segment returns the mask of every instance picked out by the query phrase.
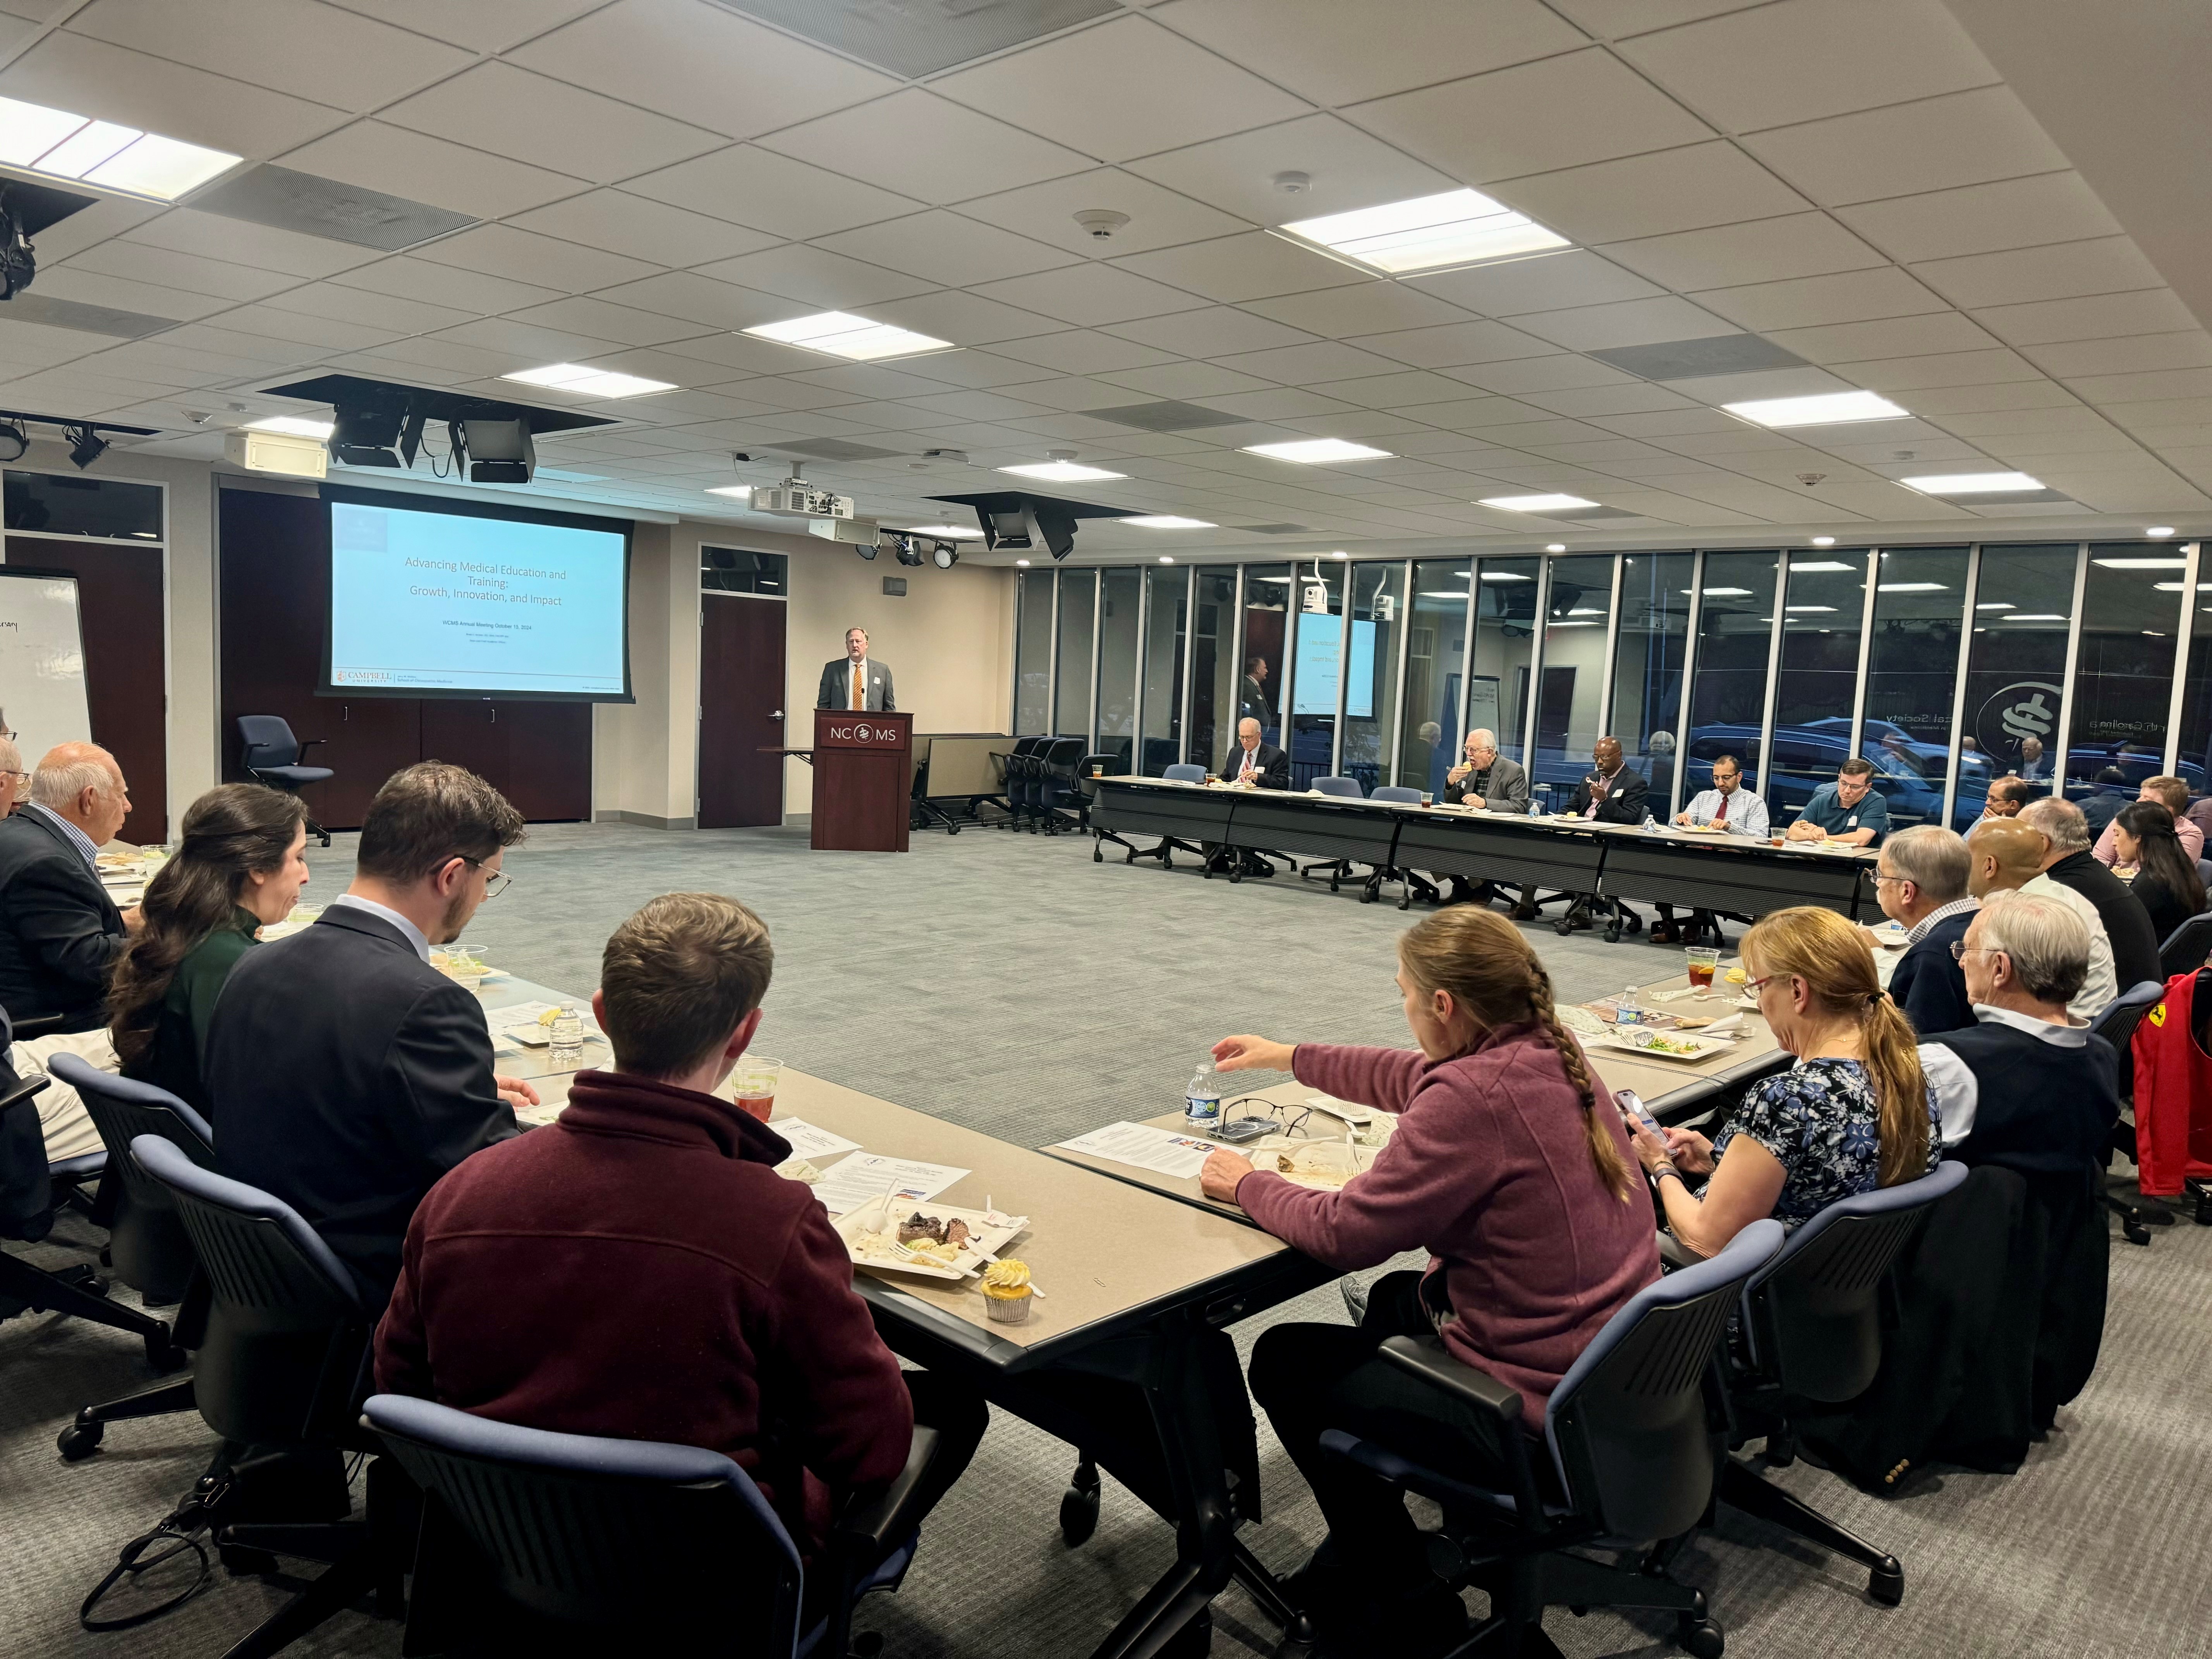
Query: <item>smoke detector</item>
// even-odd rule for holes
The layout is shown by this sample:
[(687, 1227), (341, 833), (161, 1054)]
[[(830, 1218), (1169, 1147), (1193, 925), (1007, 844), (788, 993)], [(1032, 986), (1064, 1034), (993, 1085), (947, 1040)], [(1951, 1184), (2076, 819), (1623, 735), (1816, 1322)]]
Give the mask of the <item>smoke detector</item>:
[(1132, 222), (1128, 214), (1109, 209), (1091, 209), (1078, 211), (1073, 216), (1074, 222), (1093, 239), (1102, 240), (1110, 240), (1118, 231)]
[(1827, 475), (1820, 472), (1804, 472), (1796, 475), (1798, 482), (1805, 487), (1810, 489), (1823, 482)]
[(1297, 171), (1286, 171), (1275, 175), (1273, 181), (1274, 186), (1279, 192), (1290, 195), (1300, 195), (1309, 192), (1312, 180), (1307, 173)]

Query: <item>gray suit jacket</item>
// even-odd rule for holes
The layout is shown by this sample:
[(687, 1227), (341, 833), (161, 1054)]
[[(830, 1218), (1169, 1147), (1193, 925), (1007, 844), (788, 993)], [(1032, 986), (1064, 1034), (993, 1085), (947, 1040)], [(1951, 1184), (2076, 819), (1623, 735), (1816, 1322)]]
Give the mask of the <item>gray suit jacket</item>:
[[(817, 696), (817, 708), (848, 708), (851, 668), (849, 659), (842, 657), (824, 665)], [(870, 712), (896, 712), (891, 670), (884, 662), (870, 657), (865, 665), (867, 679), (866, 709)]]
[[(1483, 799), (1488, 810), (1524, 814), (1529, 811), (1530, 792), (1524, 769), (1517, 763), (1500, 756), (1492, 763)], [(1463, 799), (1464, 791), (1462, 784), (1447, 784), (1444, 799), (1455, 805)]]

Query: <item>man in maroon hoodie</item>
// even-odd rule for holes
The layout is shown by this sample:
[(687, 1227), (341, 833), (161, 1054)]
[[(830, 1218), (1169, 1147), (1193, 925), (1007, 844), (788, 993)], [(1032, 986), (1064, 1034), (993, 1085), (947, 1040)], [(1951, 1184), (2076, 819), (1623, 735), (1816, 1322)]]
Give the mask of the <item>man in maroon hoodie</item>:
[(614, 1049), (615, 1070), (580, 1073), (557, 1123), (478, 1152), (438, 1182), (416, 1212), (405, 1238), (400, 1278), (376, 1336), (375, 1375), (380, 1390), (424, 1397), (495, 1419), (558, 1432), (687, 1443), (724, 1452), (747, 1469), (777, 1509), (804, 1555), (818, 1551), (844, 1498), (887, 1484), (906, 1468), (916, 1421), (938, 1430), (937, 1449), (909, 1511), (917, 1521), (964, 1469), (988, 1419), (983, 1401), (944, 1376), (901, 1370), (853, 1287), (849, 1255), (809, 1187), (774, 1173), (792, 1150), (766, 1125), (713, 1094), (755, 1035), (774, 960), (766, 927), (744, 905), (715, 895), (678, 892), (653, 900), (609, 939), (593, 1008)]

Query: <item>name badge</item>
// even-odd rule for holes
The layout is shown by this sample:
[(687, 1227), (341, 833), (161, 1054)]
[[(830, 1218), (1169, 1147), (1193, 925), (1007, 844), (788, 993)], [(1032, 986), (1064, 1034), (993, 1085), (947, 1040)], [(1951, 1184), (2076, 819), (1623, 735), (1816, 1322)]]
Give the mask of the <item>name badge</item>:
[(1858, 827), (1858, 818), (1856, 814), (1853, 814), (1847, 820), (1845, 828), (1854, 830)]

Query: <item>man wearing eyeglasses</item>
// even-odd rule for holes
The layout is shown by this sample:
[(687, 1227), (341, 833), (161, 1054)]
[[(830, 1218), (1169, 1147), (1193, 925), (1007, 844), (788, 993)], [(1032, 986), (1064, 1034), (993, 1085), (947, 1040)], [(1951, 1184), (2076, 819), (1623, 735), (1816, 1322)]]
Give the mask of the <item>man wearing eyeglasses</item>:
[(373, 1309), (381, 1309), (398, 1273), (403, 1238), (417, 1203), (440, 1177), (475, 1152), (519, 1133), (514, 1109), (539, 1102), (528, 1083), (493, 1074), (491, 1039), (478, 997), (430, 965), (430, 947), (456, 941), (479, 906), (507, 885), (502, 856), (525, 834), (522, 816), (489, 784), (459, 766), (427, 762), (399, 771), (380, 788), (363, 820), (354, 882), (310, 927), (248, 954), (227, 981), (210, 1026), (205, 1070), (220, 1173), (268, 1191), (292, 1206), (356, 1274)]
[[(1522, 766), (1500, 755), (1495, 732), (1480, 727), (1468, 734), (1462, 762), (1447, 773), (1444, 802), (1483, 811), (1526, 815), (1529, 808), (1530, 787)], [(1486, 902), (1504, 896), (1487, 878), (1472, 885), (1463, 876), (1452, 875), (1447, 902)]]
[(1875, 880), (1879, 905), (1888, 918), (1908, 930), (1906, 946), (1893, 973), (1888, 991), (1923, 1036), (1970, 1027), (1976, 1022), (1967, 983), (1952, 948), (1964, 939), (1980, 903), (1967, 890), (1972, 857), (1966, 841), (1954, 831), (1937, 824), (1919, 824), (1899, 833), (1881, 849)]
[(29, 799), (30, 774), (24, 767), (12, 732), (0, 735), (0, 819), (11, 815), (19, 805)]

